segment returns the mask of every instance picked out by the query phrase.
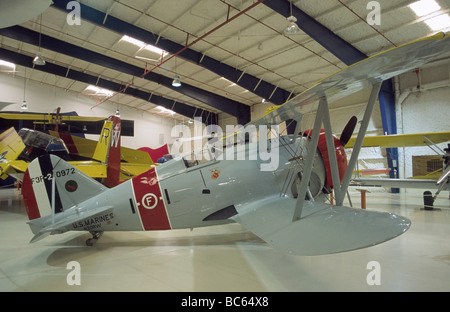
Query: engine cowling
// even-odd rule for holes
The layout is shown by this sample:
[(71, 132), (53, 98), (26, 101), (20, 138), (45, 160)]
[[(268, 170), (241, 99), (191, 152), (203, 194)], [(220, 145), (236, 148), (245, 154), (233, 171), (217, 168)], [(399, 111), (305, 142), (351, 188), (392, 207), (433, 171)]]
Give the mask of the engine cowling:
[[(333, 187), (333, 183), (332, 179), (331, 170), (327, 145), (325, 136), (325, 132), (322, 128), (319, 137), (318, 144), (318, 148), (321, 154), (322, 158), (324, 162), (326, 173), (326, 187)], [(334, 135), (333, 136), (334, 142), (338, 168), (340, 182), (342, 182), (348, 165), (347, 158), (344, 147), (340, 140)], [(307, 131), (305, 131), (305, 135), (310, 137), (312, 133), (312, 129)]]

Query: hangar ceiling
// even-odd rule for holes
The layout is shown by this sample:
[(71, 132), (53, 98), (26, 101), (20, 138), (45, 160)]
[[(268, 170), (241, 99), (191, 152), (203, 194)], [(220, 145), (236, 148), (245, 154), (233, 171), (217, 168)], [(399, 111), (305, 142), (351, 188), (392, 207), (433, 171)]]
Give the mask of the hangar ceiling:
[[(175, 116), (210, 118), (219, 114), (235, 116), (240, 124), (250, 120), (251, 107), (264, 101), (279, 104), (312, 86), (319, 80), (363, 58), (440, 31), (450, 30), (450, 26), (442, 19), (437, 26), (429, 25), (430, 20), (448, 17), (450, 10), (450, 1), (434, 0), (440, 7), (419, 17), (409, 5), (418, 1), (370, 1), (373, 5), (380, 4), (380, 24), (369, 25), (376, 7), (368, 6), (369, 1), (359, 0), (283, 0), (81, 0), (81, 21), (76, 24), (77, 10), (69, 0), (53, 0), (53, 4), (40, 15), (24, 23), (0, 30), (0, 59), (15, 63), (17, 67), (11, 72), (0, 64), (1, 73), (22, 77), (68, 91), (93, 96), (97, 99), (95, 106), (110, 106), (113, 112), (118, 105), (174, 118), (167, 110), (178, 112)], [(293, 12), (301, 31), (287, 36), (283, 31), (289, 23), (286, 19)], [(33, 65), (32, 61), (39, 49), (47, 63), (43, 66)], [(180, 77), (182, 87), (170, 86), (175, 75)], [(105, 88), (113, 92), (105, 94), (89, 85)]]

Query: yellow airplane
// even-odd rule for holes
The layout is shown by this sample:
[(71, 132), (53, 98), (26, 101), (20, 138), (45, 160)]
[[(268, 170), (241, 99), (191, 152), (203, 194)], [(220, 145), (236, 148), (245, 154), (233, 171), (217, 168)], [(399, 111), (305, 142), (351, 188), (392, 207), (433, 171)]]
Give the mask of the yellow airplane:
[[(403, 147), (422, 146), (432, 144), (436, 144), (445, 142), (450, 141), (450, 132), (437, 132), (433, 133), (425, 133), (409, 134), (393, 135), (371, 136), (365, 136), (362, 147), (379, 147), (388, 148)], [(356, 137), (352, 137), (348, 142), (345, 147), (348, 148), (352, 148), (356, 140)]]
[[(444, 149), (445, 153), (442, 157), (443, 159), (443, 168), (422, 176), (417, 176), (405, 179), (364, 178), (356, 178), (352, 180), (358, 184), (364, 186), (374, 186), (414, 188), (424, 189), (429, 188), (437, 189), (433, 197), (433, 202), (442, 190), (450, 190), (450, 184), (449, 180), (450, 174), (450, 143), (448, 148)], [(402, 147), (429, 146), (450, 141), (450, 132), (445, 132), (425, 133), (394, 135), (374, 136), (365, 137), (361, 147), (378, 147), (389, 148)], [(357, 138), (351, 138), (345, 147), (352, 148)]]
[(16, 160), (25, 148), (25, 145), (13, 127), (12, 127), (0, 134), (0, 178), (5, 179), (8, 177), (8, 172), (14, 172), (17, 170), (23, 172), (27, 169), (27, 163), (24, 161)]
[[(64, 113), (60, 113), (60, 108), (58, 107), (55, 113), (18, 112), (12, 111), (0, 111), (0, 131), (5, 130), (12, 126), (16, 128), (27, 128), (42, 131), (44, 132), (50, 130), (84, 134), (100, 134), (105, 118), (103, 117), (79, 116), (74, 112)], [(121, 120), (121, 136), (134, 136), (134, 120)]]
[(90, 177), (101, 179), (106, 186), (112, 187), (120, 183), (152, 168), (154, 164), (148, 153), (123, 147), (120, 143), (121, 133), (121, 119), (115, 116), (111, 116), (105, 121), (98, 141), (91, 140), (54, 131), (50, 131), (51, 135), (28, 129), (21, 129), (20, 136), (12, 126), (0, 135), (0, 142), (1, 168), (0, 175), (2, 179), (10, 175), (21, 181), (28, 166), (28, 161), (19, 158), (20, 154), (37, 156), (30, 151), (37, 148), (41, 154), (56, 150), (60, 152), (64, 149), (63, 155), (69, 159), (80, 158), (89, 160), (71, 160), (69, 163)]

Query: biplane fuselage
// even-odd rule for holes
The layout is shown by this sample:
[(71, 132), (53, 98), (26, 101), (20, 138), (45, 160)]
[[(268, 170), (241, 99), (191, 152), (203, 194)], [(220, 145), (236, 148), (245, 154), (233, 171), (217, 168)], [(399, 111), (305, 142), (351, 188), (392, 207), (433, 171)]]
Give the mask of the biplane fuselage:
[[(275, 171), (261, 171), (261, 160), (237, 159), (236, 155), (244, 150), (247, 155), (251, 153), (250, 149), (257, 149), (257, 143), (248, 143), (242, 146), (238, 146), (233, 154), (233, 159), (218, 160), (214, 159), (201, 163), (183, 158), (177, 158), (140, 175), (118, 188), (117, 193), (133, 195), (120, 201), (125, 208), (127, 216), (123, 215), (124, 219), (134, 220), (134, 224), (129, 226), (136, 230), (161, 230), (199, 227), (227, 223), (232, 221), (228, 218), (237, 213), (235, 207), (247, 201), (265, 197), (269, 194), (296, 197), (298, 178), (302, 159), (293, 160), (285, 148), (279, 149), (279, 163)], [(326, 179), (325, 166), (318, 151), (314, 151), (317, 155), (312, 177), (310, 183), (311, 193), (315, 198), (322, 197)], [(294, 143), (286, 141), (289, 146)], [(296, 140), (307, 140), (305, 137)], [(305, 148), (303, 155), (307, 154)]]
[[(68, 209), (61, 206), (69, 200), (64, 198), (56, 199), (56, 211), (81, 210), (92, 206), (109, 207), (113, 208), (104, 213), (66, 225), (65, 231), (116, 231), (163, 230), (202, 227), (233, 222), (230, 217), (237, 214), (236, 207), (250, 200), (254, 201), (272, 194), (289, 197), (296, 197), (303, 160), (308, 152), (306, 148), (307, 137), (298, 137), (295, 143), (292, 137), (281, 137), (276, 169), (272, 171), (261, 171), (262, 159), (250, 160), (248, 156), (258, 150), (258, 142), (232, 146), (234, 150), (232, 154), (228, 154), (228, 159), (213, 159), (200, 162), (187, 156), (174, 159), (139, 175), (113, 188), (107, 190)], [(314, 151), (316, 159), (310, 181), (310, 189), (308, 195), (314, 200), (325, 201), (326, 168), (319, 150)], [(47, 192), (48, 188), (42, 188), (43, 196), (24, 191), (24, 197), (30, 210), (36, 210), (32, 214), (37, 218), (45, 215), (44, 207), (51, 208), (51, 198)], [(289, 148), (297, 148), (303, 145), (302, 152), (295, 157), (289, 153)], [(68, 181), (76, 180), (70, 177), (75, 171), (64, 169), (55, 172), (64, 172)], [(30, 177), (31, 184), (48, 182), (44, 176), (40, 182), (34, 177)], [(246, 160), (237, 155), (248, 155)], [(44, 159), (39, 166), (46, 166)], [(64, 196), (60, 190), (56, 196)]]

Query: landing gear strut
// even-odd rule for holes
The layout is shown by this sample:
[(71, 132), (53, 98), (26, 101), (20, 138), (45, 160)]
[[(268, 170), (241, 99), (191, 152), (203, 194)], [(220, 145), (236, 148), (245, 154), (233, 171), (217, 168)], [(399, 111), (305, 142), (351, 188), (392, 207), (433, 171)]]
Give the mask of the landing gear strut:
[(97, 241), (103, 235), (103, 231), (90, 231), (91, 235), (92, 233), (92, 238), (87, 239), (86, 241), (86, 245), (89, 246), (93, 246)]

